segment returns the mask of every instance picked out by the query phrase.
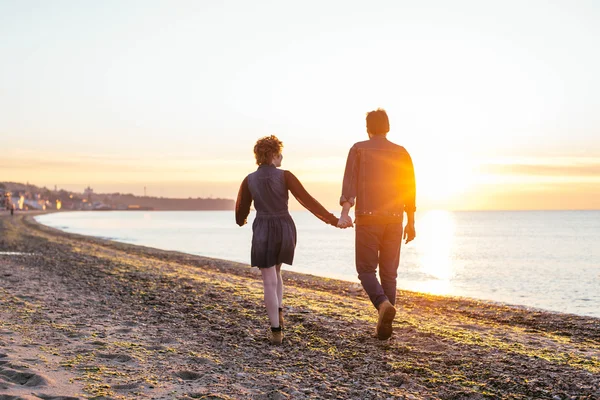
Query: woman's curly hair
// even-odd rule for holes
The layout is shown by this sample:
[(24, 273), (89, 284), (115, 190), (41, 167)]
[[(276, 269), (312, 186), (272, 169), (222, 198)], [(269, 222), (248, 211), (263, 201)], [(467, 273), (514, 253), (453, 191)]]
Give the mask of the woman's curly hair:
[(272, 135), (271, 136), (261, 137), (256, 143), (254, 147), (254, 152), (256, 160), (257, 165), (266, 164), (271, 164), (273, 157), (281, 153), (283, 148), (283, 144), (276, 136)]

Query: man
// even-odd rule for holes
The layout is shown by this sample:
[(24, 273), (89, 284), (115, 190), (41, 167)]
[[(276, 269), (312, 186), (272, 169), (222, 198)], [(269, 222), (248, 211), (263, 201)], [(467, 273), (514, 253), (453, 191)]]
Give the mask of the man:
[[(353, 226), (352, 221), (348, 214), (350, 209), (356, 202), (355, 217), (356, 232), (355, 243), (355, 253), (358, 276), (373, 305), (377, 308), (379, 316), (376, 331), (379, 339), (386, 340), (392, 335), (392, 323), (395, 316), (396, 282), (403, 231), (403, 216), (406, 211), (408, 221), (403, 233), (407, 243), (413, 240), (416, 236), (414, 223), (416, 188), (413, 164), (410, 155), (404, 148), (389, 141), (386, 136), (389, 131), (389, 119), (384, 109), (378, 109), (368, 113), (366, 117), (366, 126), (369, 140), (354, 144), (349, 153), (346, 165), (340, 202), (342, 213), (338, 226), (343, 228)], [(381, 284), (377, 278), (376, 272), (378, 265)]]

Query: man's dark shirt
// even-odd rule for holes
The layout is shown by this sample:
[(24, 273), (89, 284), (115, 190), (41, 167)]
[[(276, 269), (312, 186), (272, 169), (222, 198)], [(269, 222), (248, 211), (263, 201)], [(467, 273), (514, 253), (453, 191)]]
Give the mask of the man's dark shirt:
[(413, 213), (416, 209), (416, 187), (414, 169), (411, 157), (404, 147), (392, 143), (383, 136), (374, 136), (369, 140), (356, 143), (350, 150), (346, 164), (340, 205), (348, 201), (353, 207), (356, 203), (356, 224), (379, 224), (402, 223), (404, 211)]

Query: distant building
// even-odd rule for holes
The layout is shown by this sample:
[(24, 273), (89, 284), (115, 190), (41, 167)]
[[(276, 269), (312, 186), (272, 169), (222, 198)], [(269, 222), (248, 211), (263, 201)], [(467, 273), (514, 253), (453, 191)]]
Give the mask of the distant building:
[(10, 208), (11, 202), (10, 197), (10, 193), (3, 189), (0, 189), (0, 209), (6, 208), (7, 210)]
[(93, 189), (89, 186), (84, 190), (84, 197), (87, 197), (87, 200), (90, 201), (91, 201), (91, 197), (93, 193)]

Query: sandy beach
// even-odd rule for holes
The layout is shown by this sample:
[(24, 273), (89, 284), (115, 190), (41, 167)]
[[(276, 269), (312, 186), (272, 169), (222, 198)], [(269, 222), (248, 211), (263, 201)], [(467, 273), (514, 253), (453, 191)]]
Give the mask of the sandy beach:
[(30, 215), (0, 213), (0, 399), (232, 399), (241, 398), (274, 399), (334, 398), (345, 399), (478, 399), (489, 398), (600, 399), (600, 319), (499, 305), (487, 302), (400, 291), (394, 337), (385, 343), (374, 338), (375, 313), (365, 294), (355, 284), (285, 271), (286, 325), (284, 346), (274, 347), (267, 342), (268, 323), (262, 302), (262, 287), (258, 271), (241, 264), (68, 234), (37, 224)]

